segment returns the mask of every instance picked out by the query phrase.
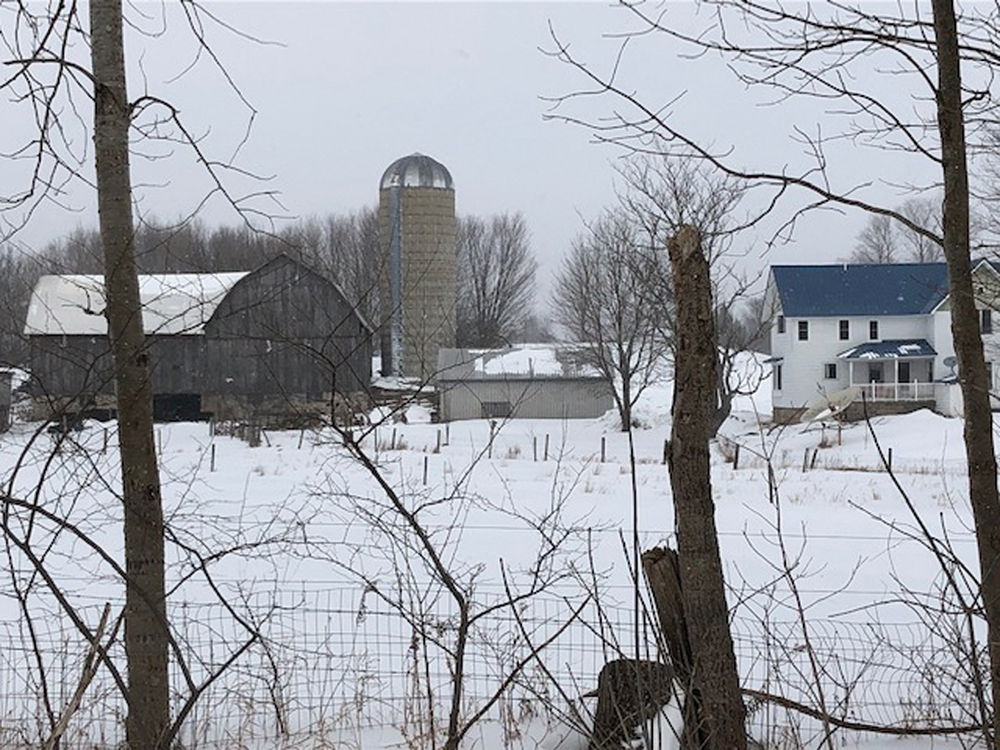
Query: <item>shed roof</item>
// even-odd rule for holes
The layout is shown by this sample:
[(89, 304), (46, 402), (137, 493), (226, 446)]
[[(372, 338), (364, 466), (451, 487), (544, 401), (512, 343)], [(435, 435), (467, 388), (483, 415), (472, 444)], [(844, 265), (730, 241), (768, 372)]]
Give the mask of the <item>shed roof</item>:
[(838, 358), (847, 359), (891, 359), (920, 358), (935, 357), (937, 353), (926, 339), (903, 339), (901, 340), (885, 340), (877, 342), (869, 342), (846, 350), (838, 354)]
[[(144, 331), (147, 335), (202, 334), (207, 321), (226, 294), (247, 272), (197, 274), (141, 275), (139, 279)], [(25, 324), (25, 335), (107, 335), (104, 275), (48, 275), (40, 278), (32, 293)]]
[(912, 263), (908, 264), (854, 264), (773, 266), (771, 270), (783, 314), (788, 317), (854, 316), (877, 315), (886, 316), (928, 314), (948, 295), (948, 269), (945, 263)]

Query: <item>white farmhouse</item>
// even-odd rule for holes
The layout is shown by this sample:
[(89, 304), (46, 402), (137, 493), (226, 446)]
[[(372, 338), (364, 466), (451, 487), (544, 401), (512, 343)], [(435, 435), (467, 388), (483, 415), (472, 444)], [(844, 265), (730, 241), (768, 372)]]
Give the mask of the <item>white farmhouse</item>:
[[(862, 394), (871, 414), (901, 413), (927, 407), (949, 415), (961, 414), (961, 399), (951, 329), (947, 264), (943, 263), (918, 264), (859, 264), (771, 266), (766, 296), (774, 320), (770, 333), (774, 421), (795, 421), (808, 407), (821, 408), (825, 401), (835, 402), (847, 388), (858, 397), (848, 409), (847, 418), (860, 417)], [(974, 264), (975, 289), (991, 385), (996, 377), (992, 363), (1000, 358), (1000, 341), (994, 332), (994, 309), (1000, 309), (1000, 274), (995, 266), (986, 260)]]

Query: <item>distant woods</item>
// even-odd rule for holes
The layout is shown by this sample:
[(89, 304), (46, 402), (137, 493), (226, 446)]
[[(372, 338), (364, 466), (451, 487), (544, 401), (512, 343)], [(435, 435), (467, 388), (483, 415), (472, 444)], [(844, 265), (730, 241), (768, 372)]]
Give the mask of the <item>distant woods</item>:
[[(378, 278), (380, 265), (377, 209), (371, 206), (351, 213), (304, 219), (274, 234), (258, 232), (246, 226), (209, 227), (197, 220), (175, 225), (153, 221), (142, 222), (136, 229), (136, 253), (140, 274), (201, 273), (253, 270), (278, 254), (286, 254), (310, 266), (334, 281), (366, 319), (374, 323), (379, 319)], [(534, 314), (534, 277), (536, 265), (530, 246), (530, 234), (522, 215), (514, 213), (484, 217), (466, 216), (458, 219), (458, 345), (472, 347), (500, 346), (529, 339), (550, 338)], [(39, 276), (46, 274), (103, 274), (102, 250), (98, 230), (80, 228), (30, 254), (9, 246), (0, 246), (0, 366), (25, 364), (27, 352), (22, 332), (30, 294)]]

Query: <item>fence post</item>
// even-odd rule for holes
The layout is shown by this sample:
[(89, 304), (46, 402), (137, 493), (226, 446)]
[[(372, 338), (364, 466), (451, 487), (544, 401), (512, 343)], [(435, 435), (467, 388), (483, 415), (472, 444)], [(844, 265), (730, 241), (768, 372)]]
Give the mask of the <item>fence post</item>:
[(533, 459), (536, 463), (538, 459), (537, 440), (537, 436), (533, 436)]
[(802, 464), (802, 471), (803, 473), (807, 471), (808, 467), (809, 451), (808, 447), (804, 449), (804, 454)]
[(741, 447), (739, 443), (736, 443), (735, 446), (733, 462), (733, 467), (734, 471), (738, 470), (739, 466), (740, 448)]
[(892, 472), (893, 464), (893, 449), (889, 446), (887, 453), (887, 468), (889, 472)]
[(426, 454), (424, 457), (423, 470), (423, 485), (426, 486), (428, 481), (428, 470), (429, 458)]
[(602, 435), (601, 440), (601, 460), (600, 458), (601, 463), (606, 463), (606, 437)]
[(210, 452), (210, 472), (215, 472), (216, 468), (216, 445), (212, 442)]
[(549, 454), (549, 434), (546, 434), (545, 438), (544, 449), (544, 461), (547, 462)]

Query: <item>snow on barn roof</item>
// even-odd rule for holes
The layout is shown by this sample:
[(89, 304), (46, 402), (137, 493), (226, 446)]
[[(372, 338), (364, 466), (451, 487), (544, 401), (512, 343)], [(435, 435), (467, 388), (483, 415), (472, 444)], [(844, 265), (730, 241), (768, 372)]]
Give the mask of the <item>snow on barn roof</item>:
[[(140, 294), (143, 311), (143, 326), (145, 334), (202, 334), (205, 325), (229, 290), (247, 274), (243, 272), (229, 273), (197, 274), (145, 275), (139, 276)], [(106, 335), (104, 275), (48, 275), (40, 278), (31, 296), (24, 330), (26, 335)]]

